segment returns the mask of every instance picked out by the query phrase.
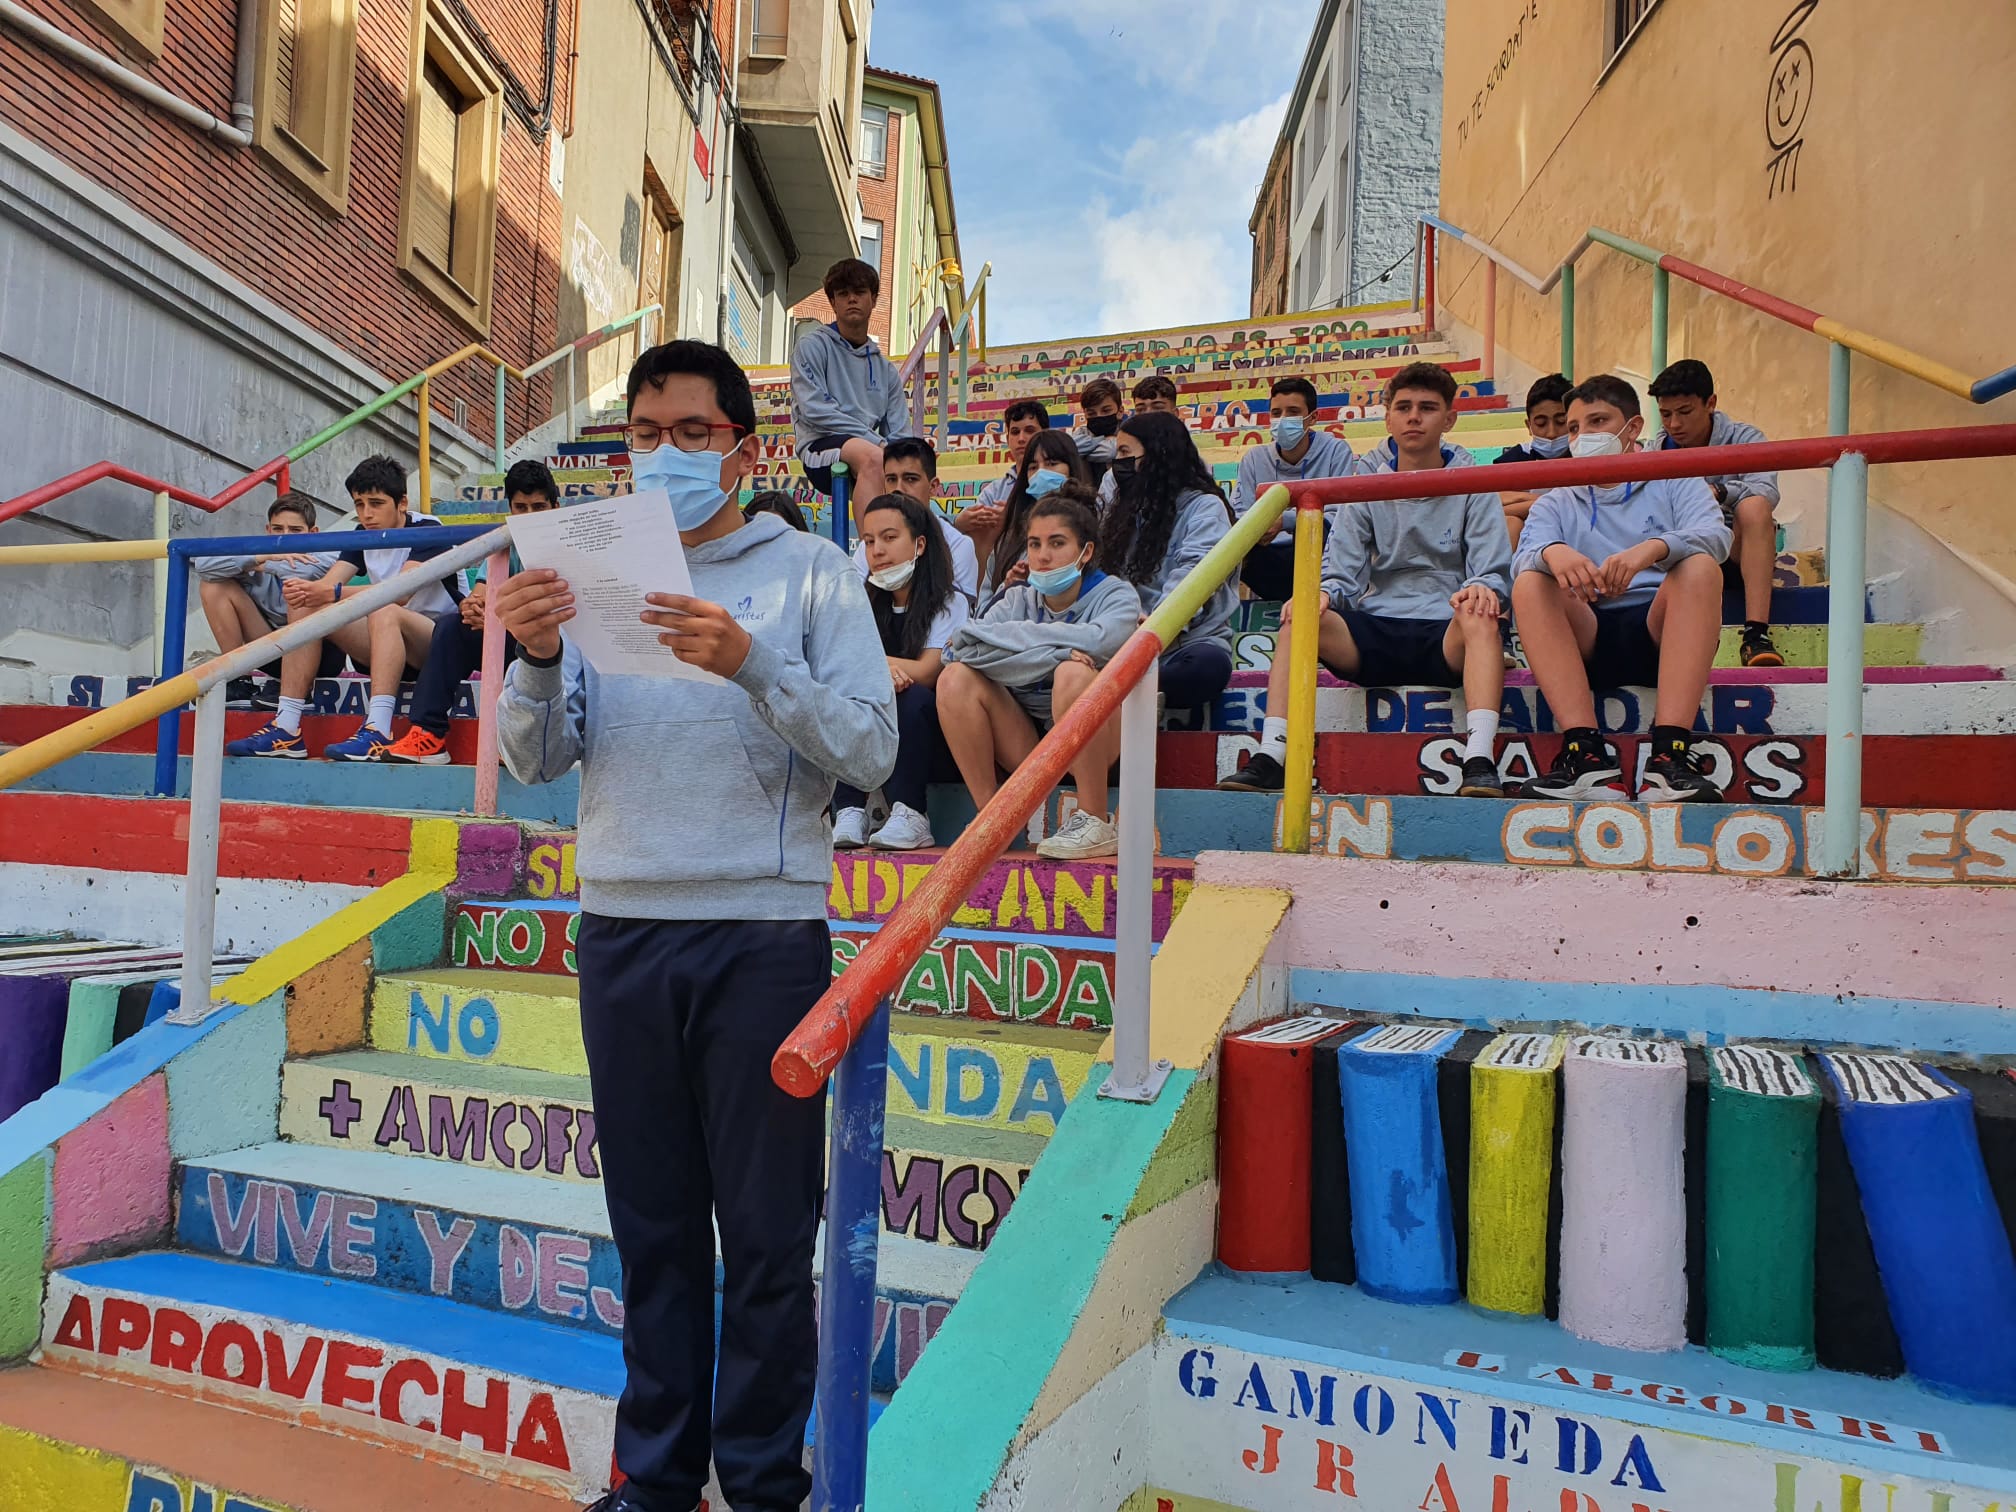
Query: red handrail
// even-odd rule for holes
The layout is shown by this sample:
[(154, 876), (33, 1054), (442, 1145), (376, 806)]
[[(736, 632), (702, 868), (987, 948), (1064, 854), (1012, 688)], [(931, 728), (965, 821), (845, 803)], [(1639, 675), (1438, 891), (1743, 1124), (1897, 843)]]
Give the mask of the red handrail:
[(0, 503), (0, 523), (19, 516), (98, 481), (119, 481), (208, 512), (216, 512), (263, 482), (273, 479), (279, 492), (287, 491), (290, 458), (283, 456), (269, 462), (219, 492), (216, 496), (205, 496), (108, 461), (95, 463)]

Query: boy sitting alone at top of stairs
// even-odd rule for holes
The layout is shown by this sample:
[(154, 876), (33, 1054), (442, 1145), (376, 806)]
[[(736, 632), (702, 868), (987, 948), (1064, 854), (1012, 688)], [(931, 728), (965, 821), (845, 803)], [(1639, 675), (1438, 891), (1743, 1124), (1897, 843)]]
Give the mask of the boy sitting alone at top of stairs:
[[(1637, 797), (1646, 802), (1719, 801), (1722, 795), (1690, 751), (1690, 736), (1719, 642), (1723, 562), (1730, 548), (1731, 532), (1708, 484), (1699, 478), (1549, 490), (1532, 506), (1514, 564), (1513, 611), (1529, 664), (1565, 738), (1552, 770), (1523, 784), (1522, 796), (1549, 798), (1627, 797), (1620, 762), (1598, 730), (1592, 688), (1657, 685), (1649, 757)], [(1570, 453), (1578, 458), (1618, 456), (1635, 449), (1644, 424), (1639, 398), (1626, 380), (1605, 373), (1587, 379), (1569, 394)]]
[[(1444, 440), (1455, 421), (1456, 382), (1445, 368), (1419, 361), (1397, 372), (1387, 385), (1385, 420), (1389, 440), (1362, 459), (1363, 471), (1400, 473), (1448, 468), (1452, 491), (1441, 497), (1351, 504), (1339, 511), (1324, 552), (1318, 658), (1332, 673), (1364, 685), (1422, 685), (1464, 688), (1468, 736), (1459, 794), (1501, 798), (1504, 789), (1493, 752), (1505, 682), (1499, 622), (1508, 605), (1511, 553), (1500, 496), (1473, 467), (1470, 453)], [(1284, 786), (1293, 602), (1285, 604), (1271, 666), (1261, 747), (1244, 768), (1219, 782), (1221, 789), (1273, 792)]]

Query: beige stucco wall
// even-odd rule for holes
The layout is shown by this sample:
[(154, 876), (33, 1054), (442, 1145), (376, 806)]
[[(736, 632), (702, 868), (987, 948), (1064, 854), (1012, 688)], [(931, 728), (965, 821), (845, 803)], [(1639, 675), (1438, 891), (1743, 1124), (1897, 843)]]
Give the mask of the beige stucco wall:
[[(1957, 0), (1663, 0), (1603, 82), (1605, 6), (1590, 0), (1448, 0), (1441, 196), (1444, 216), (1544, 275), (1592, 222), (1810, 307), (1978, 377), (2016, 362), (2016, 311), (2006, 291), (2016, 223), (2016, 6)], [(1724, 407), (1781, 437), (1826, 430), (1826, 342), (1674, 279), (1669, 357), (1697, 356), (1713, 368)], [(1878, 468), (1874, 495), (2007, 581), (2016, 581), (2016, 461)], [(1600, 248), (1578, 264), (1577, 369), (1582, 375), (1612, 367), (1647, 376), (1651, 270)], [(1978, 407), (1857, 357), (1852, 426), (1877, 430), (2016, 422), (2016, 395)], [(1501, 277), (1498, 342), (1520, 358), (1551, 371), (1559, 351), (1559, 306)], [(1451, 246), (1442, 259), (1445, 296), (1457, 321), (1481, 323), (1483, 282), (1475, 255)], [(1806, 98), (1785, 94), (1790, 124), (1766, 122), (1778, 71), (1797, 59)], [(1773, 160), (1797, 142), (1796, 180)]]

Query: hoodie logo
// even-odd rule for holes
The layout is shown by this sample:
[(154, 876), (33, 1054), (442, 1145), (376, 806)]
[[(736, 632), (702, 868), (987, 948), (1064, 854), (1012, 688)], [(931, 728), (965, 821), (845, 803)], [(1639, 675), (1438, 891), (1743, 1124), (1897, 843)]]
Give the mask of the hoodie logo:
[(731, 615), (740, 625), (759, 625), (765, 622), (768, 617), (767, 610), (756, 610), (753, 595), (745, 595), (736, 604)]
[(745, 595), (737, 606), (737, 614), (747, 614), (753, 609), (753, 597)]

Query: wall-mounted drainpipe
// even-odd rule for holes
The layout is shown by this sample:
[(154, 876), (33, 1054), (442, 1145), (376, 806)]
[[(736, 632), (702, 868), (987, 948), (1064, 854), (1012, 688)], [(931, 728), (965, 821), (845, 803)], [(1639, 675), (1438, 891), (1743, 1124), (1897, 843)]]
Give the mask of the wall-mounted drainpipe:
[(256, 0), (239, 0), (237, 20), (238, 33), (234, 66), (234, 96), (230, 123), (159, 86), (150, 79), (99, 52), (11, 0), (0, 0), (0, 25), (9, 26), (170, 115), (237, 147), (250, 146), (252, 139), (251, 87), (254, 63)]

